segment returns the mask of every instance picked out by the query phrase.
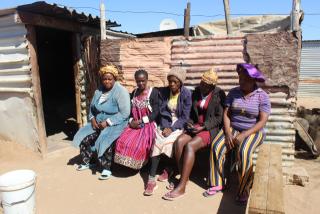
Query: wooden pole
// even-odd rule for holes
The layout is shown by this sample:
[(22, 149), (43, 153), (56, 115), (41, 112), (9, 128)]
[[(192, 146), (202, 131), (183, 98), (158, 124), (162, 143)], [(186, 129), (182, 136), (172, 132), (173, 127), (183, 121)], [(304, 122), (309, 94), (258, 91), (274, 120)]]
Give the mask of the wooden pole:
[(105, 10), (105, 6), (102, 0), (101, 0), (100, 7), (100, 22), (101, 36), (101, 40), (105, 40), (106, 38), (106, 23)]
[(47, 140), (45, 124), (44, 117), (42, 99), (41, 88), (40, 75), (38, 62), (37, 57), (36, 35), (36, 31), (34, 26), (30, 25), (26, 25), (27, 30), (28, 32), (27, 36), (28, 42), (28, 46), (30, 54), (31, 73), (32, 79), (33, 94), (35, 103), (35, 107), (38, 131), (39, 143), (39, 147), (38, 149), (44, 158), (47, 152)]
[(301, 7), (301, 0), (293, 0), (292, 5), (291, 22), (291, 30), (294, 31), (299, 31), (300, 29), (299, 21), (301, 10), (300, 5)]
[(230, 11), (229, 0), (223, 0), (224, 4), (225, 17), (226, 27), (227, 29), (227, 33), (228, 35), (232, 34), (232, 26), (230, 16)]
[(190, 9), (191, 5), (189, 1), (187, 4), (187, 7), (184, 11), (184, 35), (187, 39), (189, 37), (190, 21)]

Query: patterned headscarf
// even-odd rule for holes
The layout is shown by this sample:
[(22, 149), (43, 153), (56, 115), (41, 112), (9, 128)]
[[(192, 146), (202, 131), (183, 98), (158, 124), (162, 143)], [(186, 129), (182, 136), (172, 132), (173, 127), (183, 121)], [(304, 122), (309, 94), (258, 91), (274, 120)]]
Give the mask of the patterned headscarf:
[(216, 72), (215, 70), (214, 72), (214, 68), (211, 68), (211, 69), (203, 73), (202, 78), (201, 80), (206, 83), (210, 85), (216, 85), (218, 80), (218, 76)]
[(119, 74), (118, 69), (113, 65), (107, 65), (102, 67), (101, 67), (99, 71), (100, 75), (102, 76), (107, 73), (108, 73), (112, 74), (115, 78), (116, 80)]

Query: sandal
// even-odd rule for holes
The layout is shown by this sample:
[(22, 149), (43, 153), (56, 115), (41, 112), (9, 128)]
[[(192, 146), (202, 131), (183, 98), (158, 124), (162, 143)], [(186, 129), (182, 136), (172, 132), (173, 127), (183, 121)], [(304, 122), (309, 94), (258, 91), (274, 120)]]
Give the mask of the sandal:
[(112, 175), (111, 171), (107, 170), (103, 170), (101, 174), (98, 178), (100, 180), (105, 180), (109, 179)]
[(162, 197), (162, 199), (170, 201), (173, 201), (178, 199), (184, 196), (186, 193), (180, 194), (182, 195), (174, 196), (172, 195), (172, 191), (171, 191), (167, 193)]
[(79, 166), (75, 169), (78, 171), (82, 171), (90, 168), (90, 165), (88, 164), (82, 164), (78, 165)]
[(164, 182), (169, 180), (169, 179), (173, 174), (173, 170), (169, 169), (164, 169), (161, 175), (159, 175), (157, 180), (161, 182)]
[(218, 193), (223, 191), (223, 187), (221, 186), (215, 186), (213, 187), (212, 187), (206, 190), (203, 194), (204, 197), (210, 197), (216, 195)]
[(166, 187), (166, 189), (171, 191), (174, 190), (175, 186), (173, 182), (169, 182), (169, 183)]

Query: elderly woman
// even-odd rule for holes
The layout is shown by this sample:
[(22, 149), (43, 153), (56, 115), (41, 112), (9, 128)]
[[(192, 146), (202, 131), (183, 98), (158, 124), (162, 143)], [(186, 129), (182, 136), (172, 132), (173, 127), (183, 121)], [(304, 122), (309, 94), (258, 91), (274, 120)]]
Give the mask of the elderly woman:
[(102, 67), (99, 72), (100, 74), (102, 85), (95, 93), (91, 102), (90, 109), (89, 118), (91, 122), (87, 124), (78, 131), (74, 137), (73, 142), (74, 146), (80, 147), (80, 153), (83, 163), (76, 169), (80, 171), (82, 170), (89, 169), (94, 158), (94, 153), (96, 152), (100, 164), (102, 168), (102, 172), (99, 178), (100, 180), (108, 179), (111, 175), (110, 166), (111, 168), (112, 152), (111, 145), (120, 135), (126, 126), (127, 125), (130, 113), (130, 99), (129, 94), (126, 89), (117, 82), (118, 72), (117, 68), (109, 64), (108, 66)]
[[(177, 138), (177, 137), (181, 135), (184, 127), (189, 118), (192, 102), (191, 97), (191, 93), (183, 84), (186, 78), (186, 71), (181, 68), (172, 68), (167, 75), (167, 79), (169, 83), (169, 86), (160, 89), (160, 94), (161, 100), (159, 120), (159, 125), (156, 132), (156, 136), (155, 143), (153, 147), (153, 151), (151, 157), (151, 165), (148, 182), (144, 191), (144, 195), (148, 196), (153, 194), (157, 186), (155, 178), (160, 159), (160, 155), (163, 154), (169, 157), (172, 157), (172, 152), (173, 144)], [(158, 181), (167, 181), (170, 173), (169, 169), (164, 169), (163, 173), (158, 177)]]
[(157, 119), (159, 112), (159, 93), (157, 89), (148, 86), (148, 73), (144, 70), (141, 69), (136, 71), (134, 76), (138, 88), (132, 92), (131, 101), (132, 104), (131, 109), (131, 116), (129, 124), (117, 141), (114, 160), (117, 163), (133, 169), (141, 169), (147, 162), (149, 158), (151, 149), (154, 143), (156, 126), (155, 120)]
[(246, 204), (249, 194), (249, 189), (252, 183), (252, 155), (254, 151), (263, 141), (265, 135), (263, 129), (267, 121), (271, 107), (269, 98), (266, 92), (257, 86), (257, 82), (264, 82), (265, 80), (260, 71), (254, 66), (247, 63), (237, 65), (237, 70), (239, 77), (239, 86), (231, 90), (226, 98), (224, 114), (224, 127), (215, 138), (211, 146), (210, 159), (210, 179), (211, 187), (203, 194), (206, 196), (211, 196), (223, 190), (225, 186), (224, 163), (226, 154), (232, 150), (236, 151), (237, 160), (236, 162), (239, 176), (239, 188), (236, 201), (242, 204)]
[(225, 92), (216, 86), (218, 77), (216, 72), (212, 69), (203, 74), (200, 84), (195, 90), (192, 97), (193, 102), (191, 111), (190, 120), (186, 125), (186, 132), (179, 137), (175, 143), (175, 158), (181, 172), (181, 175), (179, 183), (176, 187), (169, 185), (173, 190), (164, 195), (162, 199), (170, 200), (174, 200), (184, 195), (185, 193), (186, 185), (189, 179), (190, 174), (194, 164), (195, 158), (195, 153), (200, 149), (208, 146), (221, 128), (223, 115), (223, 104), (225, 97)]

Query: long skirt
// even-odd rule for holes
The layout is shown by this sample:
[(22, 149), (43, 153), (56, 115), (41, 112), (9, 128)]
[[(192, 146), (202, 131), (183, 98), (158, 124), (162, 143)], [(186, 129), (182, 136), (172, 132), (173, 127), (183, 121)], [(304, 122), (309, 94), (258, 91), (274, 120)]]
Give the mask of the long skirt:
[[(252, 185), (253, 177), (253, 166), (252, 157), (253, 153), (258, 146), (261, 145), (265, 136), (264, 132), (261, 130), (252, 134), (244, 139), (239, 145), (235, 147), (237, 170), (238, 174), (239, 184), (238, 195), (240, 196), (244, 193), (249, 194), (249, 191)], [(220, 129), (220, 131), (213, 141), (211, 145), (210, 158), (210, 186), (221, 186), (225, 185), (225, 178), (224, 165), (226, 158), (226, 154), (231, 151), (227, 151), (227, 147), (225, 142), (225, 138), (224, 131)], [(235, 136), (240, 133), (233, 129), (232, 130), (232, 135)]]
[(99, 131), (98, 131), (91, 134), (84, 138), (80, 144), (80, 155), (83, 163), (87, 165), (88, 164), (93, 163), (97, 164), (98, 162), (100, 166), (103, 169), (111, 170), (111, 165), (113, 157), (113, 146), (110, 146), (106, 151), (102, 157), (98, 158), (97, 157), (94, 145), (101, 132)]
[[(106, 151), (120, 135), (126, 126), (128, 121), (124, 121), (124, 122), (118, 125), (107, 127), (101, 131), (100, 135), (98, 137), (95, 141), (94, 144), (95, 151), (97, 152), (98, 157), (102, 157)], [(75, 136), (74, 135), (73, 144), (76, 148), (79, 148), (83, 140), (88, 136), (96, 132), (92, 127), (91, 123), (87, 123), (86, 125), (79, 129)]]
[(162, 130), (159, 128), (157, 128), (156, 133), (155, 144), (154, 142), (153, 150), (151, 155), (152, 157), (164, 154), (169, 157), (172, 157), (172, 153), (173, 145), (178, 136), (180, 136), (183, 132), (183, 131), (178, 129), (171, 133), (169, 136), (165, 137), (162, 134)]
[(152, 148), (155, 136), (155, 132), (156, 126), (154, 122), (145, 124), (144, 128), (133, 129), (128, 126), (117, 140), (116, 144), (114, 160), (117, 163), (133, 169), (141, 169), (147, 162), (149, 158), (151, 149)]

